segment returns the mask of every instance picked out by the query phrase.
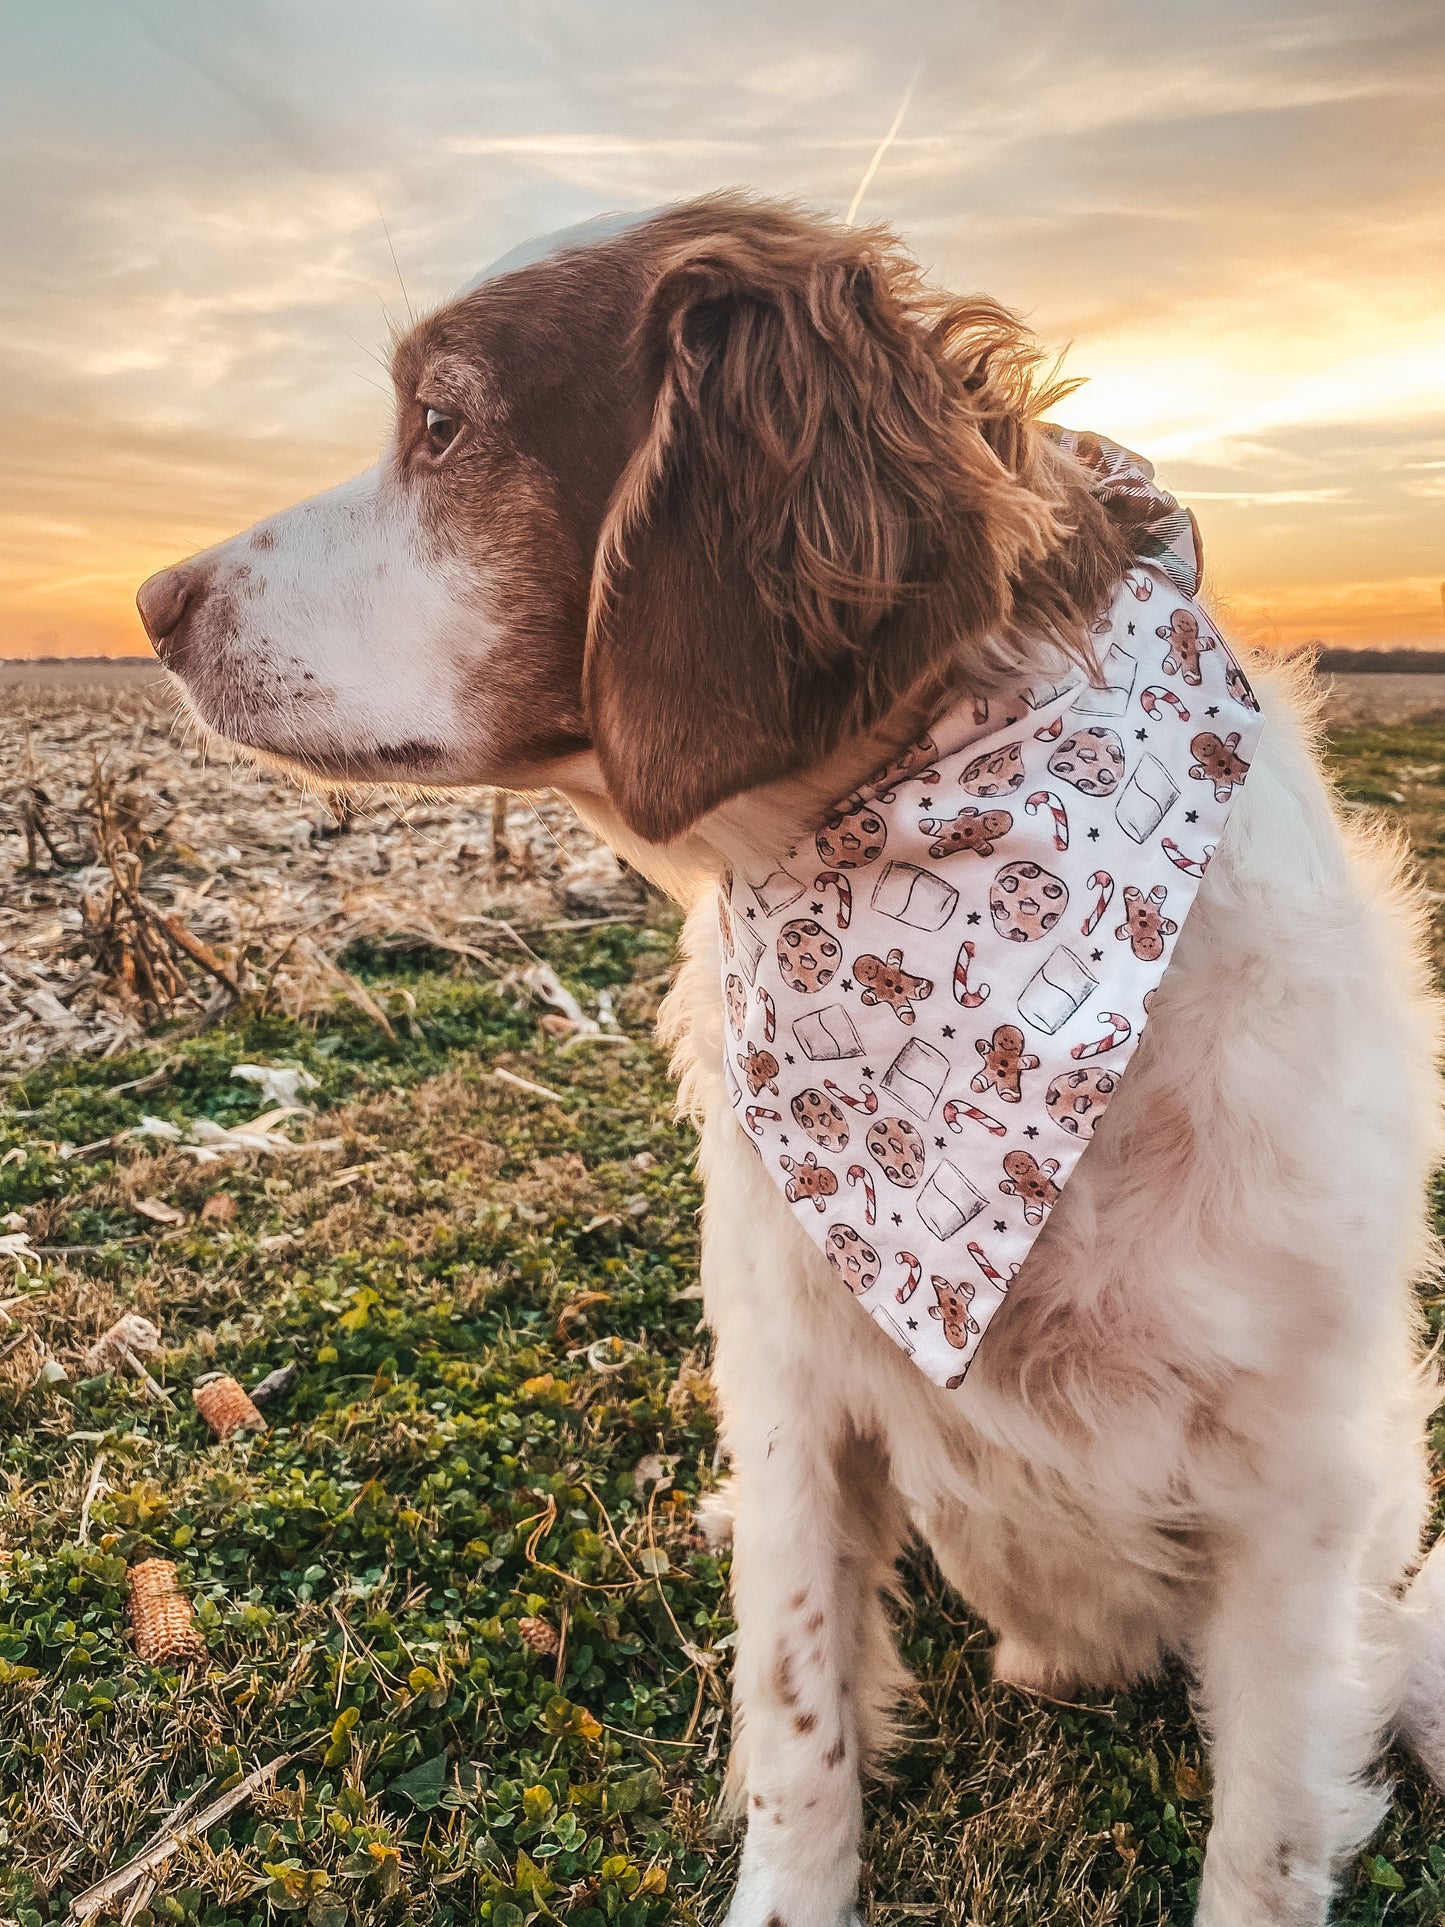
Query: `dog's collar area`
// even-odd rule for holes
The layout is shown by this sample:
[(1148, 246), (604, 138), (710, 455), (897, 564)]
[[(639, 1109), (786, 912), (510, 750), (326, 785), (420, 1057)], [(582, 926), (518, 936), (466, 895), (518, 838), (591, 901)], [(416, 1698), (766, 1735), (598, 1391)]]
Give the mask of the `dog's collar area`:
[(1160, 558), (1126, 577), (1097, 636), (1101, 671), (951, 710), (934, 731), (856, 793), (767, 874), (728, 873), (720, 891), (726, 1076), (734, 1111), (769, 1176), (861, 1308), (938, 1385), (960, 1387), (983, 1335), (1117, 1091), (1147, 1022), (1156, 991), (1253, 756), (1262, 718), (1246, 677), (1208, 617)]

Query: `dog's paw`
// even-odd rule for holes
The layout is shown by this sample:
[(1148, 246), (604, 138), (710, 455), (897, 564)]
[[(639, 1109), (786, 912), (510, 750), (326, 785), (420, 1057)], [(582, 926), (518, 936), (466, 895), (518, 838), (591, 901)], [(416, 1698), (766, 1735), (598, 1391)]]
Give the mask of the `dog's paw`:
[(766, 1870), (745, 1864), (731, 1904), (722, 1927), (863, 1927), (856, 1900), (856, 1881), (839, 1878), (840, 1869), (818, 1870), (813, 1878), (801, 1877), (796, 1870), (786, 1875), (780, 1869)]

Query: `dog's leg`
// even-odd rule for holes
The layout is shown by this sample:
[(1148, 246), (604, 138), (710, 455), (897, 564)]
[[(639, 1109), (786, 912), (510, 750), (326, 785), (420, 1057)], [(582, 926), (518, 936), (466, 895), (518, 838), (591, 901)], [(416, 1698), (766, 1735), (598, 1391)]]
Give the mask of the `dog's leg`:
[(831, 1444), (813, 1431), (794, 1400), (766, 1427), (728, 1425), (735, 1450), (733, 1591), (738, 1633), (734, 1686), (735, 1744), (730, 1776), (735, 1798), (745, 1803), (747, 1829), (739, 1881), (726, 1927), (847, 1927), (856, 1895), (861, 1821), (860, 1769), (876, 1745), (901, 1676), (881, 1595), (890, 1580), (902, 1529), (887, 1489), (887, 1468), (856, 1439)]
[(1394, 1676), (1388, 1640), (1369, 1637), (1374, 1608), (1360, 1577), (1366, 1549), (1352, 1529), (1330, 1522), (1306, 1499), (1283, 1504), (1223, 1561), (1219, 1593), (1197, 1649), (1204, 1723), (1212, 1739), (1215, 1816), (1206, 1856), (1196, 1927), (1323, 1927), (1337, 1869), (1379, 1823), (1388, 1795), (1365, 1780), (1389, 1716)]
[(1445, 1789), (1445, 1538), (1435, 1545), (1416, 1578), (1410, 1592), (1409, 1658), (1408, 1681), (1399, 1720), (1400, 1737), (1409, 1744), (1438, 1785)]

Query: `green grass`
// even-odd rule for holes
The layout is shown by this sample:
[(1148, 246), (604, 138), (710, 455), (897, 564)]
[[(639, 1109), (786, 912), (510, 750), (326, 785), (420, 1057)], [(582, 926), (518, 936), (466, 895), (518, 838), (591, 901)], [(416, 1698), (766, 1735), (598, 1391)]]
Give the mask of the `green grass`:
[[(632, 1047), (559, 1050), (528, 1011), (436, 956), (347, 959), (394, 1013), (396, 1042), (347, 1004), (314, 1025), (253, 1018), (121, 1062), (57, 1064), (9, 1089), (0, 1142), (0, 1211), (25, 1209), (34, 1242), (104, 1247), (46, 1267), (11, 1313), (68, 1363), (69, 1378), (47, 1383), (33, 1343), (0, 1358), (0, 1538), (0, 1918), (30, 1927), (62, 1918), (71, 1895), (127, 1859), (188, 1793), (211, 1794), (280, 1752), (298, 1750), (275, 1790), (247, 1803), (171, 1863), (140, 1919), (235, 1927), (294, 1915), (315, 1927), (404, 1922), (714, 1923), (721, 1915), (733, 1846), (709, 1818), (726, 1758), (727, 1565), (696, 1529), (695, 1504), (714, 1482), (715, 1426), (695, 1298), (697, 1185), (650, 1024), (671, 953), (672, 929), (663, 921), (556, 937), (546, 955), (579, 993), (613, 985)], [(1209, 1818), (1207, 1771), (1181, 1681), (1071, 1709), (1045, 1706), (989, 1684), (988, 1637), (918, 1558), (899, 1639), (921, 1687), (909, 1745), (870, 1802), (870, 1904), (875, 1917), (986, 1927), (1188, 1921)], [(297, 1063), (319, 1076), (317, 1135), (343, 1137), (335, 1153), (207, 1165), (147, 1138), (83, 1160), (59, 1155), (155, 1116), (236, 1121), (259, 1108), (232, 1063)], [(1434, 1927), (1445, 1915), (1442, 1804), (1402, 1762), (1390, 1822), (1351, 1875), (1340, 1918), (1356, 1927)], [(1334, 745), (1347, 794), (1388, 794), (1429, 866), (1444, 808), (1445, 731), (1358, 731)], [(178, 1671), (139, 1664), (124, 1625), (124, 1568), (151, 1552), (175, 1559), (197, 1604), (210, 1664)], [(294, 1358), (302, 1376), (264, 1437), (216, 1444), (184, 1390), (200, 1371), (224, 1367), (248, 1385)], [(173, 1411), (148, 1401), (129, 1375), (83, 1376), (75, 1351), (126, 1309), (162, 1326)], [(170, 1081), (150, 1094), (107, 1096), (105, 1088), (179, 1059)], [(134, 1209), (147, 1196), (180, 1206), (189, 1222), (169, 1230)], [(561, 1092), (557, 1104), (487, 1075), (500, 1065)], [(105, 1454), (87, 1545), (77, 1534), (90, 1471)], [(524, 1640), (521, 1622), (542, 1621), (565, 1641), (558, 1656)], [(235, 1203), (229, 1219), (199, 1215), (222, 1192)]]

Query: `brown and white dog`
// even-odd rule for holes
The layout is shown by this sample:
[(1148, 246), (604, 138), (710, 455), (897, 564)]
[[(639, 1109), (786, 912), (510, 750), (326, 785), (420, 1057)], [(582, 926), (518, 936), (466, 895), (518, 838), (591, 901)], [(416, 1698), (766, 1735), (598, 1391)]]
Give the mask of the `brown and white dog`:
[(1086, 658), (1088, 624), (1122, 575), (1128, 549), (1076, 468), (1036, 426), (1048, 396), (1020, 327), (994, 303), (932, 295), (893, 241), (732, 196), (571, 231), (509, 259), (406, 337), (395, 352), (396, 433), (376, 468), (148, 581), (138, 599), (149, 634), (210, 728), (315, 780), (558, 788), (624, 855), (695, 907), (665, 1025), (702, 1138), (704, 1283), (733, 1472), (738, 1715), (732, 1779), (750, 1822), (729, 1927), (841, 1927), (854, 1917), (862, 1772), (884, 1747), (902, 1681), (884, 1602), (900, 1549), (914, 1532), (997, 1633), (1000, 1678), (1051, 1688), (1141, 1676), (1176, 1654), (1191, 1667), (1214, 1755), (1214, 1815), (1198, 1917), (1205, 1927), (1318, 1927), (1341, 1862), (1374, 1828), (1386, 1798), (1369, 1774), (1386, 1734), (1402, 1730), (1445, 1776), (1445, 1556), (1417, 1570), (1428, 1497), (1423, 1422), (1434, 1392), (1420, 1353), (1411, 1282), (1429, 1259), (1425, 1186), (1439, 1149), (1435, 1013), (1395, 852), (1337, 817), (1291, 679), (1260, 676), (1269, 727), (1120, 1094), (999, 1312), (962, 1397), (936, 1389), (849, 1302), (745, 1142), (724, 1087), (714, 882), (726, 863), (757, 874), (960, 695), (1018, 686), (1059, 642)]

